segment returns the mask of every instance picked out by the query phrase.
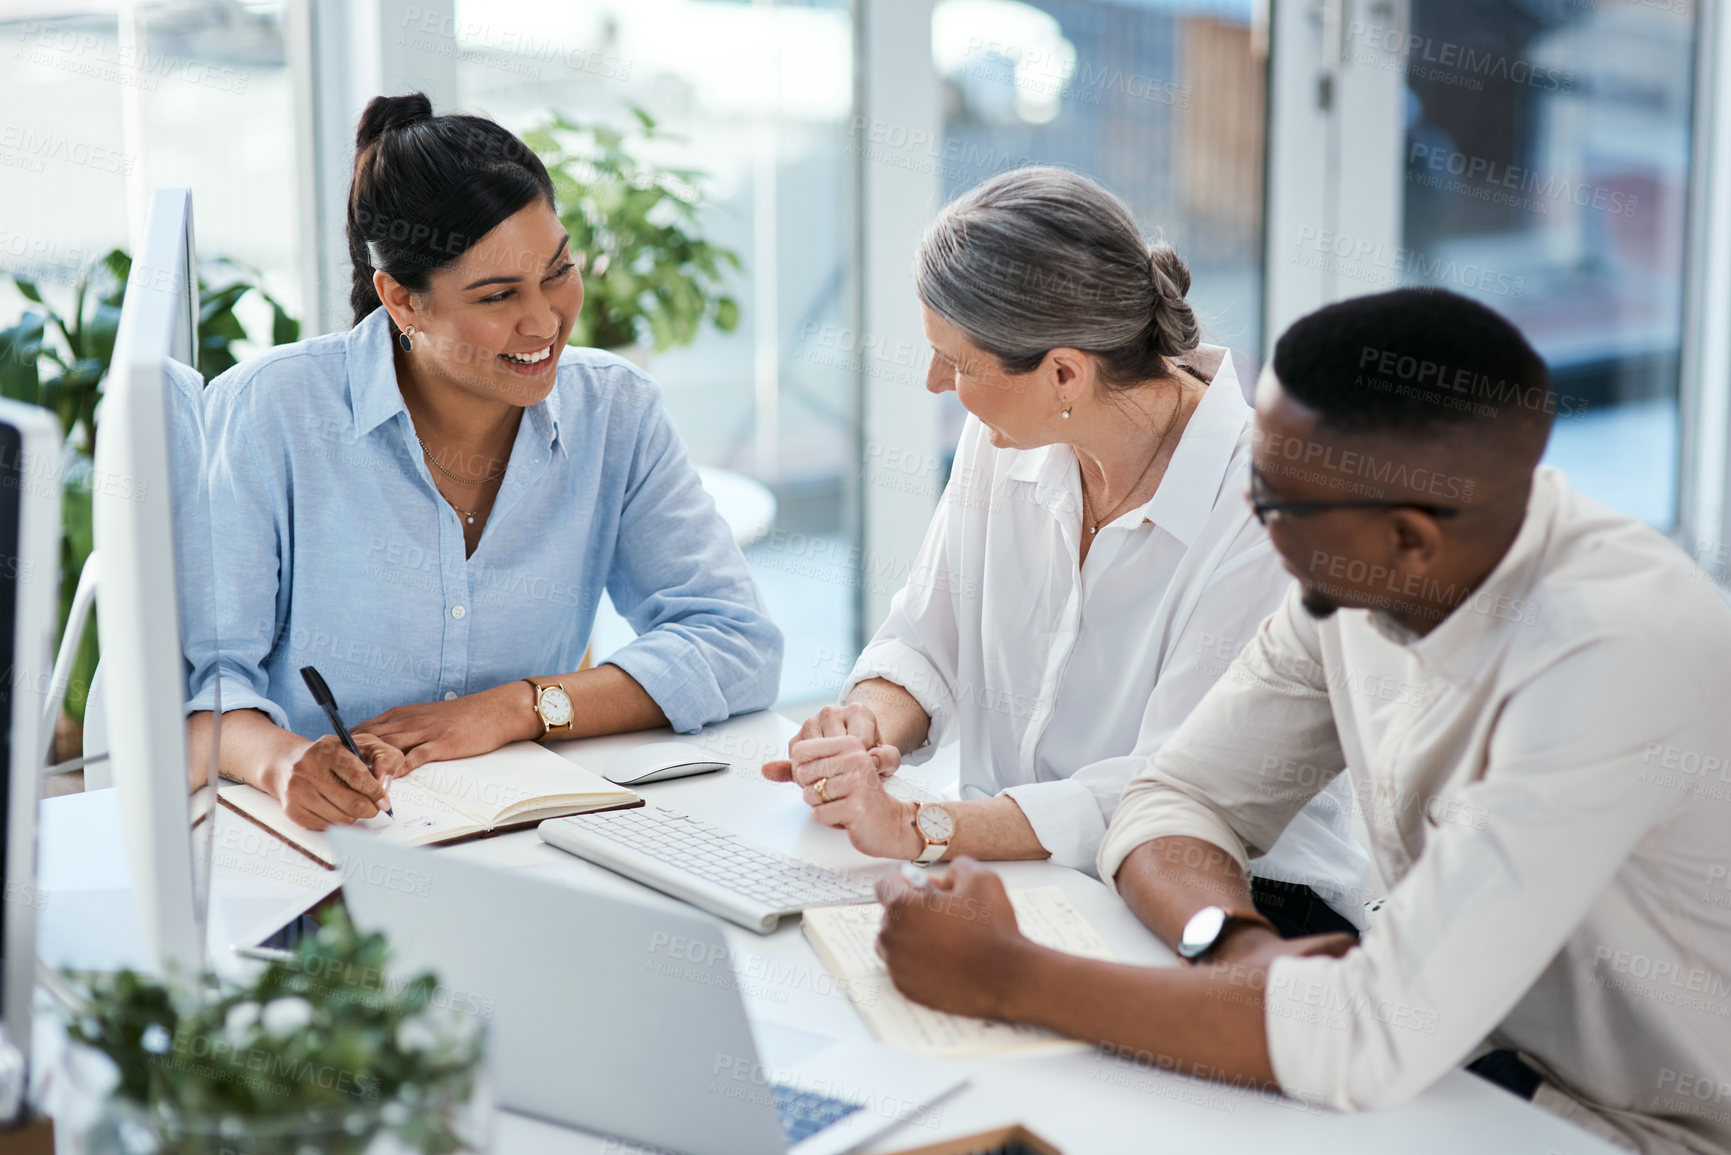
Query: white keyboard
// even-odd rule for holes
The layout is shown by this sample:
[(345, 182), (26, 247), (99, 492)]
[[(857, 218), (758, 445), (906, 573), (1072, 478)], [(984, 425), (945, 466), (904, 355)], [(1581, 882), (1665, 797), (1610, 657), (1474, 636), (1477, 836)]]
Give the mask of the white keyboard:
[(851, 878), (836, 871), (756, 845), (732, 833), (666, 807), (646, 806), (546, 820), (538, 826), (538, 836), (545, 842), (757, 932), (772, 933), (780, 919), (807, 907), (875, 901), (872, 880)]

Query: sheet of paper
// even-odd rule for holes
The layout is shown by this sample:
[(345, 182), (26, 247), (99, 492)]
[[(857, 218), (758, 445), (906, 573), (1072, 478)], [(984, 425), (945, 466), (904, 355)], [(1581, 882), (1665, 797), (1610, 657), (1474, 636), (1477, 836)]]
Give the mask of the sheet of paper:
[[(825, 963), (844, 983), (861, 1015), (881, 1043), (939, 1057), (962, 1057), (1024, 1050), (1078, 1048), (1085, 1045), (1040, 1029), (939, 1012), (913, 1002), (896, 990), (874, 948), (884, 909), (875, 904), (811, 908), (803, 914), (804, 931)], [(1020, 930), (1036, 943), (1069, 953), (1111, 961), (1111, 949), (1056, 885), (1009, 892)]]

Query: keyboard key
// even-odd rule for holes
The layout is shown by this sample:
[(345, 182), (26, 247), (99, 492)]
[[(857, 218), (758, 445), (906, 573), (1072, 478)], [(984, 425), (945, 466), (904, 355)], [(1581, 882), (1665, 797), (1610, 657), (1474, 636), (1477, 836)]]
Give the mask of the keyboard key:
[(861, 1104), (803, 1091), (781, 1084), (774, 1084), (772, 1090), (787, 1145), (792, 1146), (862, 1109)]

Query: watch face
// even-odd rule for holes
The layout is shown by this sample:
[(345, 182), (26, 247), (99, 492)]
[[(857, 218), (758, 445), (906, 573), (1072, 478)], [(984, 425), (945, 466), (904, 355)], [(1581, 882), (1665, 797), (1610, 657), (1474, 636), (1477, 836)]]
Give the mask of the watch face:
[(544, 721), (551, 727), (561, 726), (571, 723), (573, 716), (573, 710), (570, 698), (562, 688), (555, 686), (544, 689), (539, 698), (539, 710)]
[(921, 805), (917, 815), (916, 826), (920, 833), (931, 844), (947, 844), (952, 836), (954, 828), (953, 818), (944, 807), (936, 805)]
[(1218, 940), (1225, 925), (1228, 915), (1224, 908), (1217, 906), (1207, 906), (1196, 912), (1187, 923), (1181, 936), (1178, 953), (1185, 958), (1193, 958), (1207, 951)]

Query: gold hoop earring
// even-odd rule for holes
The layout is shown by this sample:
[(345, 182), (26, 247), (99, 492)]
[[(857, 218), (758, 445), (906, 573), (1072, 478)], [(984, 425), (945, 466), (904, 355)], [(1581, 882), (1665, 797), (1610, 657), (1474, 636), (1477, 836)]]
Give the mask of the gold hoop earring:
[(414, 326), (409, 326), (407, 329), (399, 333), (398, 342), (404, 353), (413, 352), (412, 337), (415, 331)]

